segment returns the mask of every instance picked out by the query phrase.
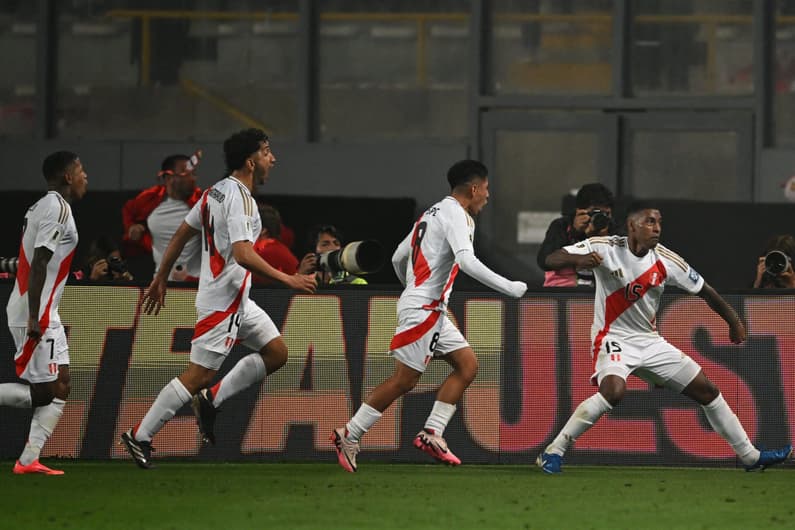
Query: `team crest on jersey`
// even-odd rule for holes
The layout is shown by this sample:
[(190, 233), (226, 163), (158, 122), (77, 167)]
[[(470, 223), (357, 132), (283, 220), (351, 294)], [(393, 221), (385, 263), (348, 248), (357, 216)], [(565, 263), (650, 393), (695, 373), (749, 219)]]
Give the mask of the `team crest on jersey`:
[(689, 277), (689, 278), (693, 283), (697, 283), (699, 279), (699, 274), (692, 268), (690, 268)]
[(575, 248), (585, 248), (585, 244), (583, 243), (579, 243), (575, 245)]
[(614, 270), (609, 274), (615, 278), (622, 278), (624, 277), (623, 272), (624, 271), (620, 268), (615, 270)]

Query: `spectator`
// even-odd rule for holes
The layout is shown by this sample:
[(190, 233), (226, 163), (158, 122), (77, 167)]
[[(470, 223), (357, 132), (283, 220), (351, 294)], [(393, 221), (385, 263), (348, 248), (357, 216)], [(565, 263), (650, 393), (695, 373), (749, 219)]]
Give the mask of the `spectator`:
[(110, 236), (104, 235), (99, 237), (91, 243), (86, 261), (86, 265), (81, 271), (77, 271), (74, 275), (76, 279), (85, 279), (95, 281), (105, 281), (124, 282), (134, 280), (133, 275), (129, 272), (126, 262), (123, 258), (117, 245)]
[(605, 236), (616, 231), (612, 216), (614, 205), (613, 193), (605, 186), (599, 183), (591, 183), (582, 186), (576, 195), (574, 215), (565, 215), (551, 222), (537, 256), (537, 263), (545, 272), (544, 287), (553, 287), (594, 286), (593, 272), (589, 270), (576, 270), (570, 266), (555, 271), (545, 262), (548, 256), (555, 251), (593, 236)]
[[(123, 209), (123, 221), (125, 232), (123, 240), (123, 248), (126, 256), (136, 256), (151, 253), (157, 270), (168, 243), (191, 208), (201, 198), (201, 189), (196, 186), (195, 170), (202, 151), (198, 151), (191, 157), (180, 154), (170, 155), (163, 160), (158, 176), (163, 182), (147, 189), (126, 203)], [(201, 239), (198, 235), (187, 243), (169, 276), (169, 280), (198, 280), (201, 264)]]
[[(262, 229), (258, 239), (254, 246), (254, 251), (274, 268), (291, 276), (299, 271), (299, 261), (291, 251), (281, 240), (282, 223), (280, 214), (274, 207), (261, 203), (258, 207), (262, 224)], [(301, 263), (302, 274), (310, 274), (314, 269), (314, 254), (307, 254)], [(262, 285), (272, 284), (277, 282), (257, 275), (253, 275), (254, 283)]]
[[(342, 235), (334, 225), (323, 225), (314, 229), (310, 240), (315, 252), (318, 256), (324, 253), (342, 249)], [(367, 285), (367, 281), (364, 279), (351, 274), (346, 271), (340, 271), (337, 273), (319, 269), (315, 263), (314, 268), (317, 272), (318, 285)]]
[(795, 256), (795, 239), (790, 234), (773, 236), (768, 242), (763, 253), (758, 259), (756, 278), (753, 284), (753, 288), (795, 288), (795, 274), (793, 270), (792, 261)]

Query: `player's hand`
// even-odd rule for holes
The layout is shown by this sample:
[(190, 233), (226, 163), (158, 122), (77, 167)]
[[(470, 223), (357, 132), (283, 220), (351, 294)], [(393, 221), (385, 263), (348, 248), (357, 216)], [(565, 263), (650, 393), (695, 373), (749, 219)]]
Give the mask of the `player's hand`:
[(311, 274), (316, 271), (317, 263), (317, 258), (315, 253), (309, 253), (304, 256), (299, 264), (298, 270), (298, 274)]
[(41, 340), (42, 333), (41, 332), (39, 321), (33, 317), (29, 317), (27, 325), (27, 337), (37, 343)]
[(141, 303), (146, 314), (159, 314), (161, 308), (165, 306), (164, 302), (166, 293), (166, 281), (157, 276), (155, 276), (150, 285), (144, 293)]
[(136, 241), (140, 240), (146, 231), (146, 227), (141, 224), (137, 223), (130, 226), (128, 230), (128, 235), (131, 240)]
[(746, 330), (744, 325), (741, 321), (737, 321), (734, 325), (730, 325), (729, 334), (731, 342), (735, 344), (740, 344), (746, 340)]
[(574, 269), (592, 269), (597, 267), (603, 262), (602, 258), (599, 254), (595, 252), (591, 252), (591, 253), (584, 255), (578, 257), (577, 262)]
[(289, 276), (285, 284), (289, 287), (304, 292), (311, 293), (315, 292), (317, 285), (317, 281), (314, 274), (304, 274), (296, 273), (296, 274)]
[(521, 281), (511, 281), (510, 284), (510, 296), (516, 298), (520, 298), (524, 295), (527, 290), (527, 286), (525, 282)]

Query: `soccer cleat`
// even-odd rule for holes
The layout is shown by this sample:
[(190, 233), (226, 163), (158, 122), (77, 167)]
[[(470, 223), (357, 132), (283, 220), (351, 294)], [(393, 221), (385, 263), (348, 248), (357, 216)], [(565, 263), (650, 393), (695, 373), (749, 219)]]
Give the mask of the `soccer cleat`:
[(131, 429), (121, 435), (121, 440), (126, 447), (129, 453), (135, 461), (138, 466), (144, 469), (150, 469), (153, 465), (151, 461), (151, 452), (154, 451), (150, 442), (136, 440)]
[(756, 471), (763, 471), (768, 467), (782, 463), (790, 459), (793, 455), (793, 445), (788, 445), (783, 448), (776, 450), (761, 450), (759, 458), (755, 464), (744, 467), (747, 472)]
[(426, 429), (422, 429), (415, 437), (413, 443), (414, 447), (426, 453), (436, 459), (442, 462), (453, 466), (461, 464), (461, 460), (450, 451), (444, 438)]
[(345, 427), (335, 428), (330, 437), (329, 440), (333, 442), (337, 453), (339, 464), (347, 471), (352, 473), (357, 471), (356, 457), (360, 450), (359, 442), (353, 442), (347, 439), (347, 433)]
[(218, 409), (212, 404), (213, 398), (211, 391), (206, 388), (197, 393), (193, 398), (192, 403), (192, 408), (194, 412), (199, 430), (202, 437), (202, 441), (204, 445), (215, 445), (216, 441), (214, 433), (214, 425)]
[(562, 459), (560, 455), (548, 453), (541, 453), (536, 460), (536, 465), (542, 469), (544, 473), (551, 474), (555, 474), (562, 473)]
[(65, 471), (52, 469), (40, 463), (38, 459), (37, 459), (27, 465), (23, 465), (17, 460), (14, 466), (13, 471), (14, 474), (35, 474), (33, 473), (48, 475), (63, 475)]

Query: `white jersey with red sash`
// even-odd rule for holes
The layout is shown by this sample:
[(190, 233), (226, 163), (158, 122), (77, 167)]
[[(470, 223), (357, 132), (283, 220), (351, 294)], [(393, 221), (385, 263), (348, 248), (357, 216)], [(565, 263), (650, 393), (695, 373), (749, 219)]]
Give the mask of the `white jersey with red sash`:
[(243, 313), (248, 302), (248, 296), (251, 285), (251, 274), (235, 261), (232, 250), (233, 242), (244, 241), (255, 242), (261, 230), (261, 221), (256, 203), (248, 188), (234, 177), (230, 176), (215, 184), (204, 192), (201, 198), (191, 210), (184, 221), (189, 225), (202, 232), (201, 274), (195, 303), (199, 314), (203, 316), (196, 324), (194, 340), (220, 323), (231, 313)]
[[(56, 191), (51, 191), (29, 208), (25, 216), (21, 243), (19, 249), (17, 278), (7, 305), (8, 328), (26, 328), (29, 316), (28, 283), (31, 271), (31, 264), (36, 248), (42, 247), (52, 251), (52, 256), (47, 265), (45, 279), (40, 300), (38, 320), (43, 334), (49, 328), (61, 328), (61, 322), (58, 308), (78, 241), (78, 234), (69, 203)], [(36, 344), (28, 339), (15, 359), (18, 376), (23, 372), (33, 353)]]
[(670, 284), (679, 287), (692, 294), (698, 293), (704, 285), (704, 280), (687, 262), (674, 252), (659, 244), (641, 257), (636, 256), (629, 250), (627, 236), (591, 237), (581, 242), (564, 248), (570, 254), (587, 254), (593, 251), (600, 255), (603, 261), (594, 271), (596, 279), (596, 289), (594, 305), (594, 319), (591, 334), (594, 352), (598, 352), (602, 341), (608, 333), (626, 340), (640, 340), (659, 336), (656, 327), (656, 315), (665, 284)]

